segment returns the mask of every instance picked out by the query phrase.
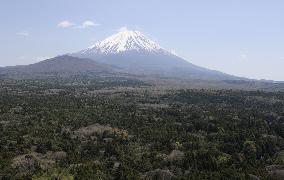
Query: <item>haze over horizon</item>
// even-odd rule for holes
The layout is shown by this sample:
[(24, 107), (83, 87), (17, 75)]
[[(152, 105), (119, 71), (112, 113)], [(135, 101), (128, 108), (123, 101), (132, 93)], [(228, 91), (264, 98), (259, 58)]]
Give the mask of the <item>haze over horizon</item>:
[(125, 0), (120, 2), (114, 1), (95, 1), (87, 0), (83, 2), (78, 0), (72, 1), (64, 0), (58, 1), (52, 0), (47, 2), (32, 0), (25, 1), (5, 0), (0, 2), (0, 21), (2, 25), (1, 42), (0, 66), (5, 66), (29, 64), (62, 54), (74, 52), (85, 48), (115, 33), (122, 28), (127, 28), (141, 31), (166, 49), (189, 61), (194, 64), (238, 76), (259, 79), (284, 80), (284, 49), (284, 27), (283, 23), (284, 17), (284, 2), (277, 0), (270, 1), (244, 0), (229, 2), (224, 0), (210, 1), (184, 1), (174, 2), (158, 0), (154, 2), (149, 0), (143, 1), (135, 1)]

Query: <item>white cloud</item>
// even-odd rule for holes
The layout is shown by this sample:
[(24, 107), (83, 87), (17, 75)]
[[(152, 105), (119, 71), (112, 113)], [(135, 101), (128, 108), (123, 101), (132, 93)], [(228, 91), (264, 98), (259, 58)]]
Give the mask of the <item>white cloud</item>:
[(72, 27), (76, 24), (67, 20), (65, 20), (61, 22), (56, 26), (62, 28), (67, 28)]
[(83, 29), (87, 28), (92, 27), (100, 26), (100, 24), (94, 22), (94, 21), (87, 20), (83, 22), (81, 26), (77, 27), (79, 28), (83, 28)]
[(19, 31), (21, 32), (17, 32), (16, 35), (21, 36), (25, 36), (25, 37), (30, 35), (29, 32), (25, 31)]

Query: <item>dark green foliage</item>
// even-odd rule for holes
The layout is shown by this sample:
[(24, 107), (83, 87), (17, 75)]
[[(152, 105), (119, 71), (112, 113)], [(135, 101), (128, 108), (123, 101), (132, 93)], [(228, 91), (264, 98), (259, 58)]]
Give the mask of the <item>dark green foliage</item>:
[[(264, 168), (269, 165), (276, 164), (283, 165), (284, 133), (284, 92), (274, 92), (218, 90), (174, 90), (170, 88), (149, 86), (142, 82), (124, 78), (91, 78), (83, 76), (68, 78), (34, 79), (27, 80), (1, 79), (0, 86), (0, 177), (7, 178), (15, 177), (30, 178), (49, 177), (81, 179), (141, 179), (152, 174), (156, 177), (166, 175), (178, 179), (248, 179), (248, 173), (266, 179), (272, 178)], [(15, 157), (26, 154), (36, 163), (28, 165), (35, 169), (32, 174), (27, 174), (15, 165)], [(78, 129), (92, 125), (97, 123), (108, 128), (118, 128), (114, 131), (110, 130), (82, 136), (78, 135)], [(60, 153), (53, 157), (51, 152), (65, 152), (66, 156)], [(51, 167), (44, 164), (52, 161)], [(127, 130), (127, 134), (121, 134), (122, 130)], [(171, 152), (183, 152), (178, 155)]]

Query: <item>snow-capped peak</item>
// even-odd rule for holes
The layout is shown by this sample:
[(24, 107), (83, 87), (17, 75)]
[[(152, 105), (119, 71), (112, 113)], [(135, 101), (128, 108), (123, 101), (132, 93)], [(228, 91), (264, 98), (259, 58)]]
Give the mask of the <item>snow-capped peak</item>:
[(136, 51), (141, 52), (139, 51), (156, 52), (165, 51), (158, 44), (151, 40), (141, 33), (142, 32), (129, 30), (126, 28), (122, 28), (118, 33), (111, 36), (102, 41), (98, 42), (94, 45), (80, 52), (85, 55), (94, 53), (105, 54), (115, 54), (126, 51)]

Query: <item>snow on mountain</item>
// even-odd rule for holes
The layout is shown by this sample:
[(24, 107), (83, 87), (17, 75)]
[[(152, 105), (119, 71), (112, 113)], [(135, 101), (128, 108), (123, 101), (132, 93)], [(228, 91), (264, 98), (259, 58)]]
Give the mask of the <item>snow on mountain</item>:
[(80, 52), (79, 53), (83, 55), (94, 54), (115, 54), (127, 51), (148, 52), (162, 53), (160, 52), (166, 53), (167, 51), (165, 50), (156, 43), (138, 31), (134, 31), (126, 29), (123, 29), (123, 30), (109, 37), (104, 40), (99, 42)]

